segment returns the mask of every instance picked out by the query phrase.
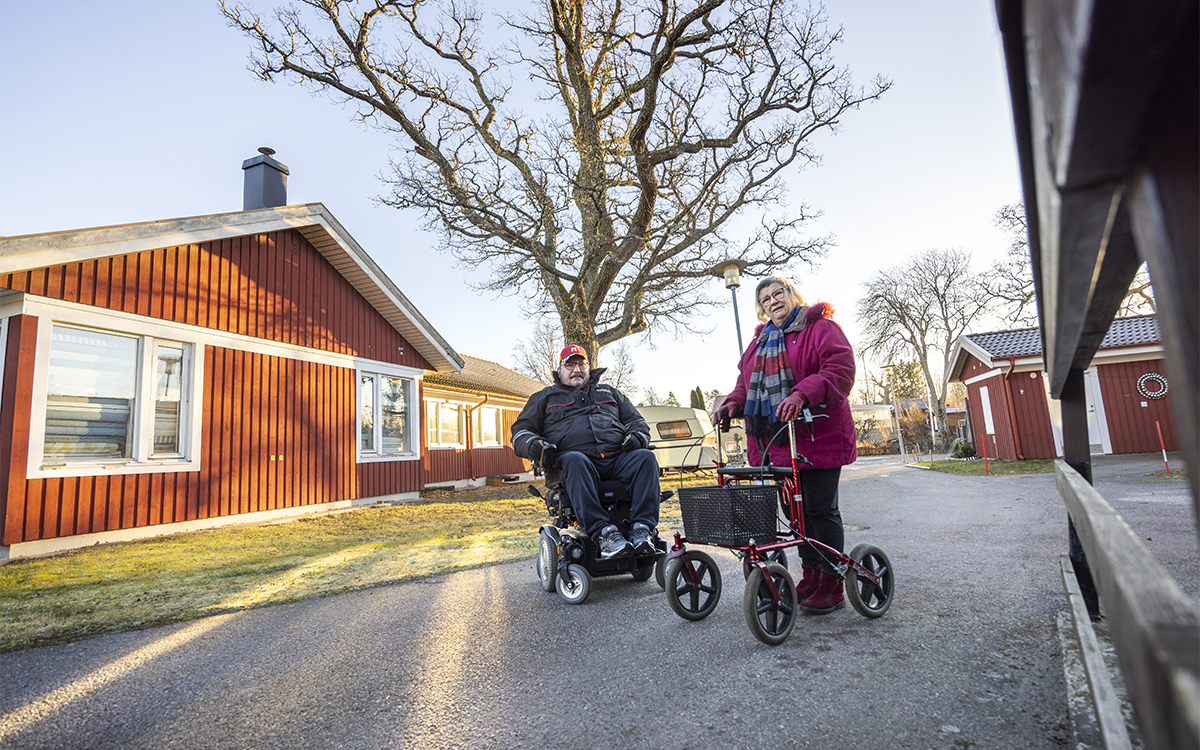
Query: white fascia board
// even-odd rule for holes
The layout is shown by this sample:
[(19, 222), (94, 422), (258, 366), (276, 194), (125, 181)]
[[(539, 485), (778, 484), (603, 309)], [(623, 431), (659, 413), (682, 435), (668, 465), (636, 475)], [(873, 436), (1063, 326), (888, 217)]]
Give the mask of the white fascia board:
[(1161, 344), (1155, 344), (1134, 347), (1114, 348), (1099, 350), (1093, 357), (1089, 367), (1095, 367), (1100, 365), (1145, 360), (1161, 359), (1165, 357), (1164, 350)]
[(951, 383), (957, 377), (965, 363), (966, 355), (973, 355), (989, 368), (994, 366), (991, 354), (980, 347), (964, 335), (957, 338), (952, 346), (950, 362)]
[(300, 227), (312, 224), (313, 206), (325, 207), (318, 204), (240, 212), (22, 236), (0, 239), (0, 274), (179, 246)]

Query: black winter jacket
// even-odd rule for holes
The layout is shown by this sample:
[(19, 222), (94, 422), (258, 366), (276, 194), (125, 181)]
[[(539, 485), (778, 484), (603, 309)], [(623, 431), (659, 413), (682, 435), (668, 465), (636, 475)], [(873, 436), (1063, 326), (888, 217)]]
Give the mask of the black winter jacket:
[(557, 447), (559, 453), (576, 450), (596, 459), (618, 455), (626, 435), (635, 434), (638, 449), (649, 446), (649, 427), (629, 399), (612, 386), (598, 382), (605, 368), (591, 370), (588, 382), (580, 390), (563, 384), (554, 372), (555, 384), (535, 393), (529, 400), (512, 427), (511, 443), (518, 456), (533, 460), (540, 458), (541, 448), (538, 440), (543, 439)]

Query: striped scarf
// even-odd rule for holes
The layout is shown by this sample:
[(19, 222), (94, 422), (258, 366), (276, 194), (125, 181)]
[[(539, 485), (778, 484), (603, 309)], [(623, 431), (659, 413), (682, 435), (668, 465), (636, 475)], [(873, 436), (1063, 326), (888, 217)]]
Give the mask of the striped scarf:
[[(779, 404), (789, 395), (794, 384), (794, 378), (786, 356), (784, 330), (794, 322), (803, 307), (797, 306), (781, 327), (771, 322), (767, 323), (759, 342), (747, 391), (747, 400), (744, 407), (744, 415), (749, 434), (761, 441), (773, 437), (782, 425), (775, 414)], [(786, 441), (786, 433), (775, 437), (774, 444), (781, 445)]]

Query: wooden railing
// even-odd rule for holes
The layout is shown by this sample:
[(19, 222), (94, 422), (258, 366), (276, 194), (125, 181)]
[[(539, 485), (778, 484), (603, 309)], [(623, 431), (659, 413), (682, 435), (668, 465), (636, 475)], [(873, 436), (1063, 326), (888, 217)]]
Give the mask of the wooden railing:
[[(1056, 483), (1087, 557), (1143, 739), (1147, 748), (1200, 748), (1200, 611), (1108, 502), (1084, 478), (1064, 461), (1056, 461)], [(1120, 733), (1104, 730), (1106, 723), (1115, 727), (1112, 702), (1103, 688), (1108, 676), (1097, 673), (1104, 665), (1086, 663), (1098, 720), (1110, 750), (1120, 746)]]

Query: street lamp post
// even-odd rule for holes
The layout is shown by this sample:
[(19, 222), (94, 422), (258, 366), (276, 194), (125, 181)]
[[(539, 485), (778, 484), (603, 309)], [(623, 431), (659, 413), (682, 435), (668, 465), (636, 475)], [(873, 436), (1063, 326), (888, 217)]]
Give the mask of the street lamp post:
[(740, 274), (748, 265), (746, 261), (739, 259), (732, 259), (719, 262), (708, 270), (710, 274), (723, 279), (726, 287), (731, 290), (738, 343), (739, 358), (744, 350), (737, 301), (737, 290), (740, 285)]

